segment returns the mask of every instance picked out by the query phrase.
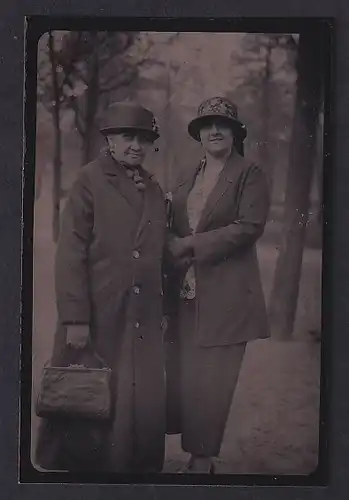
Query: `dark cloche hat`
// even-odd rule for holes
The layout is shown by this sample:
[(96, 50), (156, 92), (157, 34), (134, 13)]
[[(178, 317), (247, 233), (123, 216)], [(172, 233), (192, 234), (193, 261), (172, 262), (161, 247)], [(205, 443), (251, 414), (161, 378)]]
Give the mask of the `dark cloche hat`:
[(155, 141), (159, 136), (159, 130), (154, 116), (152, 112), (138, 104), (133, 102), (115, 102), (109, 105), (101, 121), (100, 131), (104, 135), (121, 131), (131, 130), (135, 130), (143, 132), (149, 136), (152, 141)]
[(200, 141), (200, 129), (214, 118), (218, 117), (224, 120), (232, 127), (237, 144), (242, 148), (242, 144), (247, 135), (247, 131), (246, 127), (238, 118), (238, 111), (237, 106), (228, 99), (223, 97), (213, 97), (202, 102), (198, 108), (197, 117), (190, 122), (188, 126), (188, 131), (191, 137), (197, 141)]

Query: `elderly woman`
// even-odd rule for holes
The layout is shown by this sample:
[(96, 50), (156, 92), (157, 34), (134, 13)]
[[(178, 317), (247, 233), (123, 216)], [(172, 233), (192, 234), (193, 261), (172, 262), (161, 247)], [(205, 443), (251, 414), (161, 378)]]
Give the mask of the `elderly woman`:
[(36, 463), (44, 469), (104, 472), (160, 472), (163, 466), (165, 438), (165, 391), (162, 318), (162, 257), (166, 233), (166, 210), (162, 192), (156, 181), (143, 167), (145, 159), (159, 135), (153, 113), (135, 103), (112, 103), (104, 115), (101, 130), (109, 149), (80, 170), (65, 207), (57, 250), (55, 279), (59, 327), (56, 332), (52, 361), (53, 366), (64, 366), (76, 357), (79, 364), (87, 347), (91, 346), (112, 370), (113, 420), (103, 429), (82, 421), (71, 422), (43, 421), (39, 435), (36, 457)]
[(188, 129), (190, 136), (201, 143), (205, 156), (193, 173), (189, 173), (172, 191), (172, 219), (168, 248), (169, 252), (170, 272), (176, 279), (172, 284), (171, 296), (177, 296), (176, 339), (173, 332), (168, 334), (170, 340), (177, 340), (179, 349), (179, 388), (173, 377), (175, 345), (169, 343), (168, 372), (169, 408), (174, 406), (171, 396), (177, 391), (180, 396), (180, 428), (183, 450), (191, 454), (186, 470), (201, 473), (213, 472), (213, 458), (219, 454), (229, 411), (246, 347), (248, 341), (269, 336), (266, 311), (256, 252), (256, 243), (263, 233), (269, 209), (269, 194), (267, 182), (262, 169), (244, 159), (243, 142), (246, 136), (246, 128), (238, 119), (236, 106), (225, 98), (216, 97), (203, 102), (199, 108), (197, 117), (190, 122)]

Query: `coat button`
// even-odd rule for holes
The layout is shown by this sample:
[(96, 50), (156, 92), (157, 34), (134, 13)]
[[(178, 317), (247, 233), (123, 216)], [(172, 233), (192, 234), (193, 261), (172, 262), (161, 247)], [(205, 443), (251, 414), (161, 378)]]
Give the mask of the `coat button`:
[(140, 252), (136, 250), (135, 249), (132, 253), (134, 259), (139, 259), (140, 255)]
[(135, 323), (135, 327), (137, 330), (140, 326), (140, 323), (138, 322)]
[(133, 289), (134, 292), (137, 296), (140, 292), (140, 288), (138, 286), (134, 286)]

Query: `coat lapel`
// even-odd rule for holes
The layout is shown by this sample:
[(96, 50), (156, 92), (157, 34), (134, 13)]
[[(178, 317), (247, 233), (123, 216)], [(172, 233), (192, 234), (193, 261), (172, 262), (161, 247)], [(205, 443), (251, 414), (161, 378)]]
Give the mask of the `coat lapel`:
[(107, 152), (101, 157), (101, 162), (103, 171), (106, 176), (108, 181), (113, 187), (117, 189), (119, 194), (124, 197), (129, 205), (133, 210), (138, 211), (140, 198), (139, 194), (132, 182), (127, 179), (125, 173), (122, 171), (123, 167), (113, 160), (110, 154)]
[(186, 236), (191, 234), (191, 228), (190, 228), (187, 210), (187, 202), (188, 196), (193, 186), (198, 172), (203, 164), (200, 163), (192, 174), (184, 180), (178, 184), (174, 193), (173, 194), (173, 209), (175, 216), (175, 223), (176, 227), (180, 230), (182, 236)]
[(234, 154), (227, 162), (221, 173), (215, 186), (209, 196), (201, 215), (196, 231), (198, 232), (202, 232), (207, 224), (217, 204), (231, 185), (237, 182), (242, 170), (244, 163), (244, 159), (240, 155)]

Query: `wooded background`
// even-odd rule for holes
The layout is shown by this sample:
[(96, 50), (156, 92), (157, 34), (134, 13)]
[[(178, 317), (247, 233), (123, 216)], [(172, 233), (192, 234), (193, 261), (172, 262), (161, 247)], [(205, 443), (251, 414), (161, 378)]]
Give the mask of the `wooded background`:
[[(40, 198), (43, 175), (52, 175), (52, 237), (55, 242), (58, 238), (61, 207), (78, 168), (95, 157), (103, 144), (99, 129), (100, 116), (111, 101), (128, 99), (137, 100), (154, 112), (160, 127), (161, 137), (156, 145), (159, 149), (149, 160), (149, 166), (156, 174), (164, 190), (170, 190), (181, 169), (194, 168), (202, 153), (199, 145), (188, 136), (187, 127), (189, 120), (195, 116), (198, 104), (205, 98), (223, 94), (237, 103), (241, 119), (247, 126), (246, 156), (263, 165), (272, 189), (272, 207), (264, 241), (276, 247), (278, 252), (268, 302), (273, 335), (281, 339), (292, 338), (297, 309), (304, 248), (322, 249), (322, 156), (324, 75), (323, 39), (313, 34), (290, 35), (286, 34), (106, 32), (62, 32), (54, 31), (41, 36), (38, 47), (36, 178), (36, 199)], [(314, 310), (320, 308), (320, 294), (318, 286), (312, 298)], [(312, 329), (318, 337), (320, 330), (320, 315)]]

